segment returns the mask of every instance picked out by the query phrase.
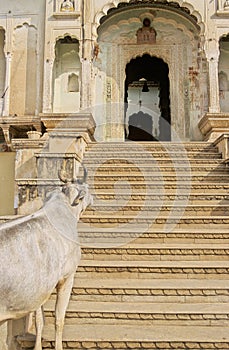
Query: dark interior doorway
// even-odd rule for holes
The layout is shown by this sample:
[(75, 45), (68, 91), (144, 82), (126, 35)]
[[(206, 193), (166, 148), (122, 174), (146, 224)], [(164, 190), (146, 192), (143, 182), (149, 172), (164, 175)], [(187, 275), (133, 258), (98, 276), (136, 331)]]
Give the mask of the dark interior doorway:
[[(127, 140), (138, 141), (153, 141), (157, 140), (164, 141), (171, 141), (171, 127), (170, 102), (169, 71), (168, 65), (163, 60), (159, 58), (144, 54), (143, 56), (133, 59), (127, 64), (126, 69), (125, 92), (125, 104), (126, 108), (125, 115), (125, 125), (128, 124), (128, 130), (125, 135)], [(154, 112), (151, 116), (150, 110), (145, 113), (139, 96), (139, 101), (136, 101), (136, 110), (132, 114), (127, 116), (128, 102), (128, 94), (132, 86), (139, 87), (139, 93), (148, 94), (150, 95), (150, 88), (152, 92), (152, 88), (158, 87), (158, 92), (159, 130), (158, 134), (154, 136)], [(137, 94), (135, 99), (138, 99)]]

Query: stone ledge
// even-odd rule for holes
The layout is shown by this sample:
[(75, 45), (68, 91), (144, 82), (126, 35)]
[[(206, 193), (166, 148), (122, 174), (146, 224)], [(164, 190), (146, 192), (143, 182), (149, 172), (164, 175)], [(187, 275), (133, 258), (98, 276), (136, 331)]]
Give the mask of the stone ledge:
[[(52, 113), (48, 114), (40, 114), (41, 121), (43, 122), (46, 127), (48, 132), (57, 132), (62, 131), (65, 133), (71, 133), (87, 131), (91, 137), (94, 133), (96, 125), (92, 114), (88, 113)], [(90, 141), (94, 141), (93, 136)]]
[(12, 139), (12, 149), (18, 151), (18, 150), (27, 149), (44, 149), (47, 143), (47, 140), (45, 139)]
[(74, 19), (78, 18), (81, 14), (81, 12), (79, 11), (76, 11), (72, 12), (55, 12), (53, 13), (53, 17), (57, 19)]
[(229, 113), (206, 113), (202, 119), (200, 121), (198, 125), (203, 136), (205, 141), (213, 142), (219, 137), (223, 134), (228, 132), (229, 127)]
[[(78, 350), (107, 350), (111, 349), (124, 350), (132, 349), (133, 350), (140, 350), (144, 349), (153, 350), (189, 350), (195, 350), (199, 349), (206, 350), (213, 350), (211, 349), (220, 350), (225, 350), (229, 349), (229, 342), (191, 342), (193, 341), (185, 342), (168, 342), (164, 341), (150, 342), (152, 341), (141, 342), (137, 341), (133, 342), (120, 341), (118, 342), (108, 341), (87, 341), (83, 342), (77, 341), (67, 341), (63, 342), (63, 349), (70, 350), (68, 349)], [(27, 340), (27, 337), (18, 337), (17, 340), (24, 350), (29, 350), (33, 349), (35, 341)], [(55, 348), (54, 342), (48, 341), (43, 341), (42, 343), (43, 347), (47, 350), (51, 350)]]
[(229, 9), (225, 9), (221, 10), (217, 10), (216, 14), (218, 15), (216, 16), (223, 17), (229, 17)]

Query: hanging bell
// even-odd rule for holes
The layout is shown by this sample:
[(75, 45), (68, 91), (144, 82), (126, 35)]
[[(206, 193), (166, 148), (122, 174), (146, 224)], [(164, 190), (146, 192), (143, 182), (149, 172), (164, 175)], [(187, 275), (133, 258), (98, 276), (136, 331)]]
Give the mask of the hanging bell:
[(144, 81), (143, 88), (142, 87), (142, 92), (149, 92), (149, 87), (148, 89), (147, 81)]

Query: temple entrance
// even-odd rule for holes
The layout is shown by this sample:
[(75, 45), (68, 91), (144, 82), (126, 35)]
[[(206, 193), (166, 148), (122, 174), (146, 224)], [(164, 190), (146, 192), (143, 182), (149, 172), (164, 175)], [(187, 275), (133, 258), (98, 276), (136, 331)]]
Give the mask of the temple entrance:
[(145, 54), (143, 56), (131, 60), (126, 67), (125, 94), (125, 104), (126, 108), (125, 113), (125, 136), (126, 140), (139, 141), (171, 141), (171, 135), (170, 95), (169, 80), (168, 74), (169, 70), (168, 66), (162, 59)]

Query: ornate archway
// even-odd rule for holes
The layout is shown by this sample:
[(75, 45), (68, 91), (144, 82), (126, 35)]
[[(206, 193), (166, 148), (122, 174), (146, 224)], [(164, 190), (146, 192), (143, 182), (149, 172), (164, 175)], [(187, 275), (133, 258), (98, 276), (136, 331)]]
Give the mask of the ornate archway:
[(125, 8), (132, 8), (140, 6), (151, 6), (160, 8), (164, 7), (182, 14), (195, 22), (199, 26), (200, 32), (200, 36), (203, 36), (205, 31), (205, 25), (201, 15), (199, 11), (194, 8), (192, 4), (186, 1), (180, 0), (172, 1), (174, 0), (145, 0), (141, 1), (137, 0), (113, 0), (103, 6), (101, 10), (96, 13), (92, 29), (92, 33), (95, 41), (98, 35), (97, 30), (103, 20), (112, 13), (117, 12)]
[(168, 75), (169, 71), (168, 66), (162, 59), (145, 54), (142, 56), (131, 60), (126, 67), (125, 93), (126, 117), (125, 123), (126, 127), (126, 138), (131, 140), (142, 141), (170, 141), (171, 137), (170, 126), (171, 122), (170, 107), (170, 94), (169, 79)]
[[(178, 3), (167, 1), (156, 1), (134, 1), (118, 2), (103, 9), (107, 15), (100, 13), (100, 24), (97, 31), (100, 50), (99, 58), (95, 63), (103, 80), (104, 90), (98, 93), (95, 99), (102, 100), (106, 103), (119, 102), (124, 101), (125, 91), (126, 65), (133, 59), (146, 54), (161, 59), (168, 65), (170, 86), (171, 127), (178, 133), (180, 138), (184, 140), (199, 138), (199, 130), (193, 126), (198, 124), (199, 115), (203, 106), (207, 104), (199, 96), (206, 96), (205, 92), (199, 91), (204, 87), (198, 83), (199, 79), (204, 80), (206, 74), (199, 65), (199, 55), (201, 43), (202, 24), (200, 16), (195, 16), (190, 10)], [(115, 112), (108, 108), (109, 116), (104, 114), (103, 120), (109, 120), (111, 126), (114, 122), (121, 127), (107, 131), (105, 139), (124, 139), (124, 128), (120, 126), (124, 121), (124, 108), (121, 106), (116, 108)], [(144, 19), (148, 19), (156, 38), (154, 42), (137, 42), (137, 33), (143, 26)]]

